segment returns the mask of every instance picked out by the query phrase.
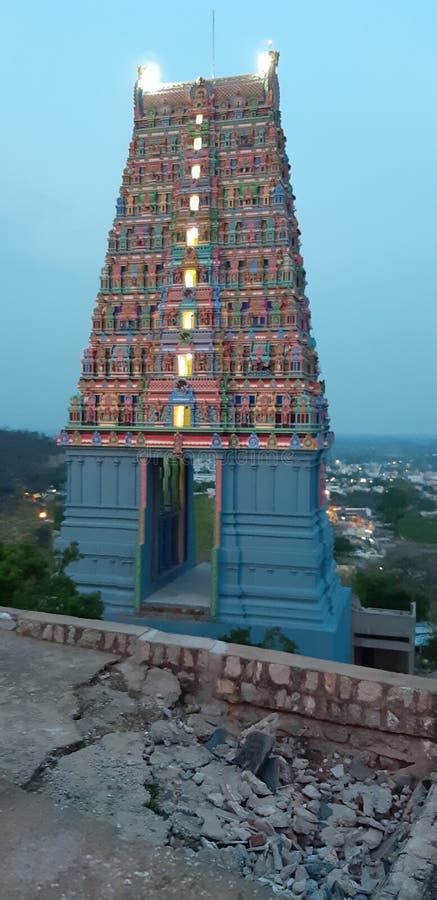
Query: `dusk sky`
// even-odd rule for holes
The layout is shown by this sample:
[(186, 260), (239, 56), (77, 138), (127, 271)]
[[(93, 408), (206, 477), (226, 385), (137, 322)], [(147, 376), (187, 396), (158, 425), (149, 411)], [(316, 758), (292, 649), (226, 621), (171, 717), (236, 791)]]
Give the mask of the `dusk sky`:
[[(436, 83), (437, 6), (433, 0), (369, 0), (364, 4), (351, 0), (273, 0), (269, 3), (216, 0), (216, 75), (255, 72), (257, 55), (270, 37), (280, 54), (281, 105), (306, 268), (313, 324), (335, 432), (428, 435), (436, 432), (437, 353), (437, 126)], [(211, 75), (211, 4), (198, 2), (134, 3), (129, 0), (77, 0), (73, 3), (23, 1), (3, 8), (0, 65), (2, 101), (2, 139), (0, 143), (2, 312), (0, 365), (1, 383), (0, 426), (21, 427), (54, 433), (66, 423), (69, 397), (75, 392), (82, 351), (88, 340), (95, 297), (132, 127), (132, 94), (137, 65), (152, 60), (158, 62), (165, 82)]]

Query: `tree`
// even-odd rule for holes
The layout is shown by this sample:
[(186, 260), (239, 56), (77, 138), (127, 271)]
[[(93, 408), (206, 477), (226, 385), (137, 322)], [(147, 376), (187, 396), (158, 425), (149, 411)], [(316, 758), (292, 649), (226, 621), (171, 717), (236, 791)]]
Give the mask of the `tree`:
[(234, 628), (229, 633), (221, 635), (218, 639), (227, 642), (242, 645), (253, 646), (266, 649), (273, 649), (291, 653), (298, 653), (298, 649), (296, 643), (292, 640), (284, 635), (279, 627), (271, 627), (265, 631), (263, 639), (260, 643), (254, 643), (252, 642), (249, 628)]
[(99, 593), (80, 594), (72, 580), (65, 572), (66, 565), (79, 558), (77, 545), (72, 544), (61, 553), (51, 555), (37, 546), (25, 543), (0, 543), (0, 604), (12, 607), (89, 618), (101, 618), (103, 606)]
[(404, 485), (393, 485), (386, 489), (380, 496), (377, 503), (377, 511), (386, 523), (392, 525), (395, 529), (399, 520), (405, 513), (409, 506), (407, 491)]
[(412, 601), (416, 603), (416, 614), (418, 622), (428, 618), (430, 606), (428, 598), (422, 593), (405, 587), (399, 577), (392, 573), (376, 571), (371, 569), (357, 571), (352, 586), (355, 593), (364, 607), (408, 611), (410, 610)]

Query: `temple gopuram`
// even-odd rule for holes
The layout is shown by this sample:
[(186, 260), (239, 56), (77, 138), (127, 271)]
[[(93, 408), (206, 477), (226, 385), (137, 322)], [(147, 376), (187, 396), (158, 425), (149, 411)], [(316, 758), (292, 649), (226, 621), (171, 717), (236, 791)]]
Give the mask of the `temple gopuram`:
[[(107, 617), (151, 622), (158, 627), (217, 636), (236, 627), (250, 628), (254, 640), (273, 627), (294, 641), (303, 654), (348, 661), (351, 653), (350, 593), (337, 582), (330, 527), (326, 519), (323, 460), (331, 441), (327, 402), (311, 326), (304, 265), (279, 105), (278, 52), (265, 52), (260, 73), (169, 84), (159, 82), (156, 65), (140, 67), (134, 91), (134, 127), (113, 223), (76, 396), (71, 399), (68, 425), (58, 439), (67, 447), (68, 497), (59, 545), (78, 541), (81, 557), (69, 571), (82, 590), (101, 590)], [(151, 602), (155, 591), (195, 566), (193, 482), (193, 458), (198, 453), (214, 456), (216, 475), (214, 537), (209, 598), (200, 618), (167, 622)]]

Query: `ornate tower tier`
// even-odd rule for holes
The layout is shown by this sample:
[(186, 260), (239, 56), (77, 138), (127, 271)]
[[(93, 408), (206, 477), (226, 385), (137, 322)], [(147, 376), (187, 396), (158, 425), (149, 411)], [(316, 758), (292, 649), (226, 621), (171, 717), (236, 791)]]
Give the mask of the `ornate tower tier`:
[(216, 523), (210, 624), (230, 622), (261, 628), (277, 625), (294, 634), (302, 652), (316, 652), (322, 635), (326, 656), (349, 658), (349, 595), (337, 584), (332, 557), (332, 543), (324, 512), (322, 460), (330, 438), (327, 404), (311, 327), (300, 239), (279, 108), (278, 53), (270, 50), (264, 73), (150, 87), (150, 69), (140, 67), (134, 93), (134, 128), (103, 269), (89, 343), (84, 352), (78, 393), (70, 402), (69, 424), (59, 439), (68, 446), (70, 461), (68, 507), (60, 541), (79, 540), (83, 557), (73, 573), (81, 585), (100, 587), (110, 612), (133, 609), (135, 585), (137, 605), (144, 602), (156, 586), (193, 564), (191, 462), (193, 453), (203, 451), (217, 455)]

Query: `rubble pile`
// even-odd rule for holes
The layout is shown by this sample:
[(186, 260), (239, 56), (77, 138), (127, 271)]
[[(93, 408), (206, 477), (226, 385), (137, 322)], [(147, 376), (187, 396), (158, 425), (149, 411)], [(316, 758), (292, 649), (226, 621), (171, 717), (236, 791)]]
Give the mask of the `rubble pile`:
[[(403, 836), (404, 824), (414, 804), (413, 780), (394, 773), (369, 767), (360, 757), (345, 754), (316, 752), (302, 739), (278, 733), (278, 716), (273, 714), (240, 732), (234, 721), (227, 722), (227, 705), (219, 700), (198, 707), (194, 701), (177, 709), (176, 677), (168, 675), (176, 684), (166, 684), (161, 697), (161, 716), (147, 727), (144, 746), (146, 805), (166, 820), (168, 844), (192, 848), (215, 863), (260, 881), (282, 896), (324, 900), (329, 897), (369, 897), (385, 876), (384, 860), (391, 858)], [(153, 703), (158, 700), (154, 684)]]

